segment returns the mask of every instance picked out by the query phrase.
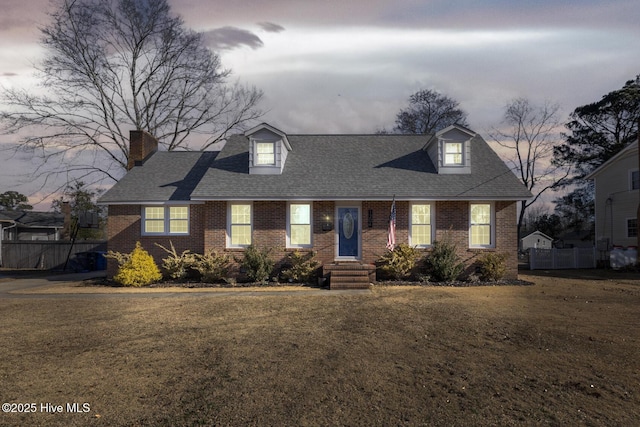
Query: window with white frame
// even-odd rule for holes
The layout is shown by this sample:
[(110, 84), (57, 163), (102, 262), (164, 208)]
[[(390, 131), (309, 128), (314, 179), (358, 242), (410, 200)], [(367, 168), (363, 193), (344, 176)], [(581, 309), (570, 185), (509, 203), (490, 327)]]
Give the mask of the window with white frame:
[(463, 142), (444, 142), (444, 165), (463, 165)]
[(255, 154), (254, 165), (275, 165), (275, 144), (272, 142), (255, 142)]
[(638, 170), (634, 170), (630, 172), (630, 190), (635, 190), (640, 189), (640, 171)]
[(492, 203), (470, 203), (470, 247), (493, 247), (493, 222)]
[(229, 205), (228, 244), (229, 247), (245, 247), (251, 245), (252, 241), (252, 205), (249, 203), (233, 203)]
[(426, 247), (432, 245), (432, 228), (433, 222), (432, 218), (433, 210), (433, 205), (430, 203), (414, 203), (411, 205), (410, 218), (410, 230), (409, 237), (411, 246)]
[(142, 217), (143, 228), (142, 235), (185, 235), (189, 233), (189, 206), (148, 206), (143, 208)]
[(638, 235), (638, 227), (637, 218), (629, 218), (631, 219), (627, 219), (627, 237), (631, 238), (633, 237), (637, 237)]
[(288, 247), (310, 247), (312, 243), (311, 241), (312, 235), (312, 211), (310, 203), (290, 203), (288, 214), (289, 214)]

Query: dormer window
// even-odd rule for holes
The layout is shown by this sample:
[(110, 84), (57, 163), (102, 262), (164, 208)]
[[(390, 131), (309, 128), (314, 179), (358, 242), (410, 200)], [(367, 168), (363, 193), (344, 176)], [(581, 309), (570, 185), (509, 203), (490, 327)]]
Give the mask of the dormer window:
[(424, 148), (428, 153), (431, 160), (435, 165), (438, 174), (471, 174), (471, 149), (472, 141), (476, 134), (472, 131), (460, 125), (454, 124), (438, 132), (430, 138)]
[(249, 173), (259, 175), (270, 175), (281, 174), (284, 169), (285, 164), (288, 154), (291, 150), (291, 146), (286, 135), (281, 131), (263, 122), (262, 124), (246, 132), (245, 135), (248, 139), (249, 145)]
[(444, 142), (444, 153), (445, 151), (444, 160), (444, 165), (449, 166), (463, 166), (463, 142)]
[(263, 142), (255, 141), (255, 165), (267, 165), (271, 166), (275, 165), (275, 143), (271, 142)]

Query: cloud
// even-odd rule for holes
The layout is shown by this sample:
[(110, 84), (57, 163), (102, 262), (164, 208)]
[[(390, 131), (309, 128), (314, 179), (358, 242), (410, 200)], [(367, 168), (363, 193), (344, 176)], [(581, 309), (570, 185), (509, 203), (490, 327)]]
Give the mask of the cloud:
[(215, 50), (232, 50), (243, 46), (247, 46), (255, 50), (256, 49), (263, 47), (264, 44), (260, 38), (250, 31), (235, 27), (229, 26), (224, 27), (204, 32), (204, 38), (207, 45)]
[(261, 27), (264, 31), (269, 32), (278, 33), (283, 31), (286, 29), (282, 26), (274, 23), (268, 22), (260, 22), (256, 24)]

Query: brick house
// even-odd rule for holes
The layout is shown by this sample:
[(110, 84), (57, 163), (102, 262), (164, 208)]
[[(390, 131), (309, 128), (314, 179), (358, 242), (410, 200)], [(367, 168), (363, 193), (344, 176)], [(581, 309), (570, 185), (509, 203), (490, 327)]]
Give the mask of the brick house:
[[(108, 206), (108, 245), (110, 250), (130, 252), (139, 240), (159, 264), (165, 253), (153, 243), (167, 246), (171, 240), (179, 252), (187, 249), (200, 253), (211, 249), (238, 255), (249, 245), (274, 248), (272, 255), (278, 263), (294, 249), (315, 251), (332, 288), (366, 286), (375, 278), (372, 265), (386, 250), (390, 210), (394, 197), (396, 210), (396, 240), (428, 251), (432, 243), (449, 233), (470, 274), (475, 270), (474, 260), (485, 251), (508, 252), (508, 278), (517, 277), (517, 257), (516, 202), (532, 196), (480, 136), (467, 128), (455, 125), (431, 135), (289, 135), (264, 123), (242, 134), (230, 137), (223, 149), (215, 152), (157, 152), (157, 143), (151, 135), (142, 131), (131, 131), (130, 170), (122, 179), (100, 198), (99, 203)], [(109, 263), (108, 274), (115, 274), (115, 264)]]

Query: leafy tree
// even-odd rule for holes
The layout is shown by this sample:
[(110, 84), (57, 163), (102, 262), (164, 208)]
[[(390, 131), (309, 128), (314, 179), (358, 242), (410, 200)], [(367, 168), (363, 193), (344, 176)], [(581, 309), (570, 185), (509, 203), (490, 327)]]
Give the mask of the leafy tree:
[(576, 231), (594, 231), (595, 219), (595, 204), (594, 195), (595, 191), (593, 182), (589, 182), (584, 185), (576, 188), (571, 192), (555, 200), (556, 203), (555, 212), (562, 217), (565, 229)]
[(427, 134), (436, 132), (456, 123), (467, 126), (466, 119), (467, 115), (459, 106), (457, 101), (434, 90), (427, 89), (418, 91), (409, 97), (409, 106), (405, 109), (401, 109), (396, 118), (396, 122), (395, 130), (400, 133), (409, 134)]
[(28, 198), (24, 195), (15, 191), (6, 191), (0, 195), (0, 211), (5, 210), (17, 210), (21, 211), (26, 210), (31, 210), (34, 208), (28, 202)]
[(533, 223), (534, 227), (534, 231), (536, 230), (541, 232), (554, 239), (558, 237), (563, 230), (563, 223), (562, 219), (559, 215), (555, 214), (544, 214), (537, 218)]
[(640, 74), (636, 79), (627, 81), (623, 87), (607, 94), (599, 101), (576, 108), (571, 115), (571, 121), (565, 125), (570, 132), (565, 137), (565, 142), (554, 149), (554, 164), (572, 168), (574, 172), (570, 180), (566, 181), (565, 185), (574, 184), (572, 192), (556, 200), (556, 211), (567, 217), (574, 227), (591, 228), (594, 216), (593, 189), (583, 178), (638, 138), (638, 121), (640, 117)]
[(640, 117), (640, 74), (636, 79), (627, 81), (622, 88), (604, 95), (600, 101), (589, 104), (576, 108), (570, 117), (571, 121), (565, 125), (571, 133), (565, 135), (566, 142), (556, 147), (554, 151), (554, 162), (561, 165), (572, 166), (575, 172), (569, 184), (581, 179), (638, 138), (638, 121)]
[[(4, 124), (5, 132), (21, 135), (17, 147), (43, 158), (44, 162), (35, 172), (36, 176), (45, 173), (48, 178), (61, 172), (92, 183), (104, 179), (117, 181), (125, 169), (128, 158), (128, 134), (131, 129), (145, 130), (157, 137), (166, 150), (200, 148), (205, 149), (261, 115), (256, 106), (263, 95), (260, 91), (227, 82), (231, 71), (222, 68), (219, 57), (207, 47), (203, 35), (186, 28), (182, 19), (172, 14), (167, 0), (54, 0), (56, 8), (50, 15), (51, 22), (41, 29), (41, 42), (46, 51), (46, 57), (38, 68), (41, 84), (40, 90), (6, 89), (0, 94), (5, 107), (0, 113), (0, 123)], [(198, 148), (188, 145), (194, 140), (199, 142)]]
[(560, 137), (559, 105), (548, 102), (538, 106), (525, 98), (517, 98), (508, 103), (505, 108), (504, 117), (500, 127), (494, 129), (491, 135), (492, 139), (506, 151), (507, 163), (525, 186), (532, 193), (533, 199), (521, 201), (517, 227), (519, 236), (522, 236), (522, 230), (528, 208), (535, 204), (544, 193), (563, 184), (569, 174), (571, 169), (552, 163), (554, 146)]

